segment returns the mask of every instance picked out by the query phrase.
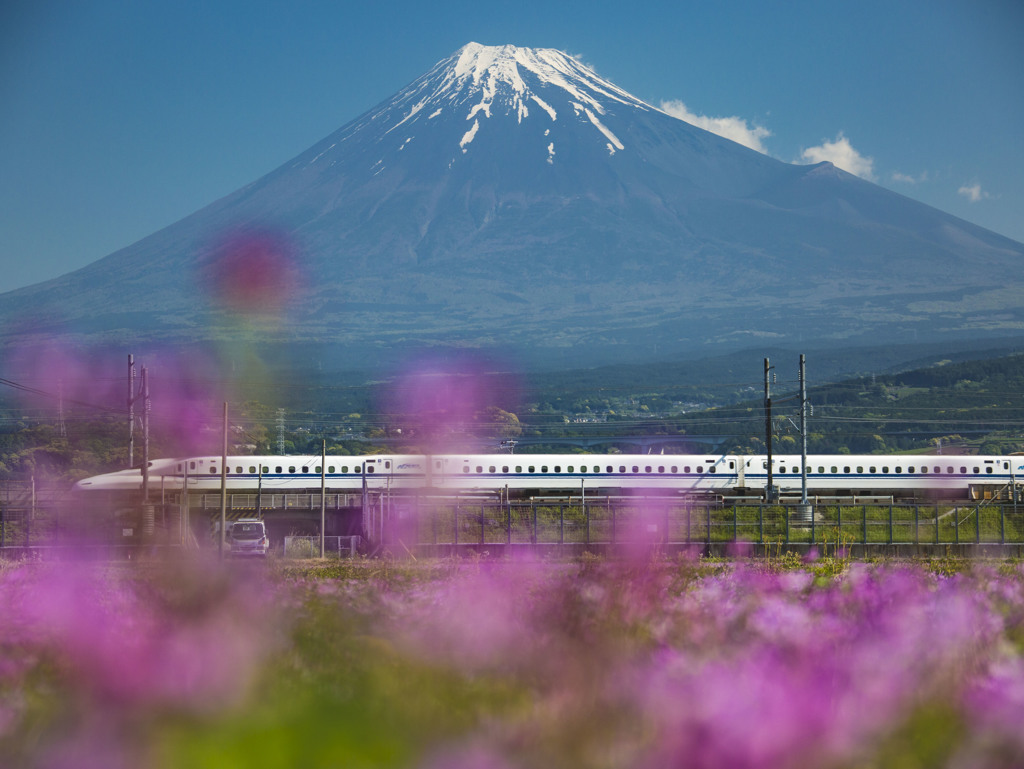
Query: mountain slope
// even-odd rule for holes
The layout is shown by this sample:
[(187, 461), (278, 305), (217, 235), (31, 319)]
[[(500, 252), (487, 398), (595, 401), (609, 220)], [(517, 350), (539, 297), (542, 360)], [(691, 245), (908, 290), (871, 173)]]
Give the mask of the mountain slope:
[(1019, 275), (1024, 246), (845, 173), (828, 163), (805, 167), (785, 164), (663, 114), (557, 50), (467, 45), (395, 95), (270, 174), (148, 238), (67, 276), (5, 295), (0, 317), (8, 325), (58, 307), (65, 330), (82, 338), (191, 340), (232, 337), (240, 326), (230, 298), (253, 280), (252, 263), (267, 271), (257, 289), (241, 296), (243, 317), (271, 307), (288, 313), (259, 328), (268, 339), (320, 340), (361, 355), (399, 346), (505, 347), (553, 353), (576, 346), (577, 360), (607, 361), (642, 350), (682, 350), (759, 338), (841, 340), (932, 338), (1017, 330), (1024, 320)]

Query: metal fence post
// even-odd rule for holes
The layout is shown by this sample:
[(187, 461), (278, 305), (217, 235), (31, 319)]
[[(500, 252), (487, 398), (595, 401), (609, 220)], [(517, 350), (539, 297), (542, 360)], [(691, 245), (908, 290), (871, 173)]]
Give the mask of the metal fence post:
[(733, 542), (738, 542), (738, 516), (737, 505), (733, 504)]
[(1000, 544), (1005, 544), (1005, 505), (1001, 503), (1000, 508)]
[(688, 545), (692, 540), (692, 524), (691, 520), (692, 516), (692, 505), (687, 504), (686, 509), (687, 514), (686, 529), (686, 540)]
[(759, 540), (759, 544), (762, 545), (764, 544), (764, 536), (763, 513), (763, 505), (759, 504), (758, 507), (758, 520)]
[(888, 527), (888, 544), (893, 544), (894, 540), (893, 531), (893, 506), (891, 502), (889, 506)]
[(533, 530), (532, 537), (532, 541), (535, 546), (538, 542), (538, 526), (536, 504), (536, 500), (531, 500), (532, 518)]
[(485, 512), (485, 505), (481, 502), (480, 509), (480, 544), (485, 546), (485, 519), (486, 521)]
[(459, 543), (459, 505), (457, 500), (454, 513), (454, 545), (457, 547)]
[(706, 508), (707, 512), (707, 527), (706, 540), (708, 545), (710, 546), (711, 540), (711, 507), (709, 504)]
[(868, 545), (867, 520), (867, 504), (862, 505), (862, 536), (864, 545)]

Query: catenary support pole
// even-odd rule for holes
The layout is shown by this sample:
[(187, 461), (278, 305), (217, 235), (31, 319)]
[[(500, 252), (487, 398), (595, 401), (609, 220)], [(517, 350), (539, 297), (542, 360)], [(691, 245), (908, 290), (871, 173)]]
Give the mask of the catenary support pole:
[(320, 557), (322, 560), (325, 556), (325, 533), (326, 485), (326, 440), (323, 440), (322, 445), (321, 480), (320, 531)]
[(228, 435), (228, 402), (223, 402), (223, 433), (221, 463), (221, 491), (219, 545), (219, 554), (222, 559), (226, 551), (226, 524), (227, 490), (226, 482), (227, 478), (227, 457)]

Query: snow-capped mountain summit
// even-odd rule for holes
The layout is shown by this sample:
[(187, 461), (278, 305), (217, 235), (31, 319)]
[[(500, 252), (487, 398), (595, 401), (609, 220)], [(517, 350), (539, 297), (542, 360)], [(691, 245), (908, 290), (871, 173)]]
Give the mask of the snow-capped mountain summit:
[(553, 131), (556, 137), (560, 110), (563, 124), (569, 119), (586, 118), (595, 130), (591, 138), (612, 153), (625, 148), (620, 139), (602, 123), (602, 117), (622, 106), (648, 111), (652, 108), (598, 75), (574, 59), (557, 50), (520, 48), (511, 45), (492, 47), (470, 43), (402, 91), (380, 111), (369, 115), (369, 121), (379, 121), (387, 127), (385, 135), (398, 131), (403, 147), (413, 140), (417, 131), (430, 131), (429, 122), (449, 114), (455, 121), (464, 120), (467, 128), (451, 152), (467, 154), (478, 133), (488, 131), (489, 123), (510, 119), (532, 131), (545, 151), (538, 154), (538, 159), (553, 164), (556, 155)]
[[(802, 167), (781, 162), (660, 112), (560, 51), (469, 43), (394, 95), (273, 172), (162, 231), (72, 274), (4, 295), (0, 320), (9, 323), (38, 307), (57, 307), (71, 333), (87, 337), (188, 339), (229, 336), (238, 324), (222, 311), (241, 295), (262, 306), (290, 307), (286, 323), (273, 328), (277, 339), (320, 339), (366, 363), (365, 354), (402, 346), (510, 347), (551, 357), (571, 349), (577, 364), (760, 340), (851, 341), (1015, 332), (1024, 325), (1024, 293), (1019, 288), (1024, 246), (843, 172), (828, 163)], [(260, 276), (256, 266), (288, 261), (287, 279), (273, 272)], [(257, 243), (225, 255), (225, 243)], [(238, 291), (256, 281), (260, 292)]]

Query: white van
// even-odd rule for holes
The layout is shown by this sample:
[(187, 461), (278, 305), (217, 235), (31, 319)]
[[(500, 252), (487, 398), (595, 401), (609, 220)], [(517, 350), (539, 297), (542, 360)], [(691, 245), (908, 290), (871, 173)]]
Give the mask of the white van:
[(269, 546), (269, 540), (267, 536), (264, 522), (259, 519), (240, 519), (233, 524), (228, 531), (227, 544), (231, 555), (244, 556), (248, 555), (266, 557)]

